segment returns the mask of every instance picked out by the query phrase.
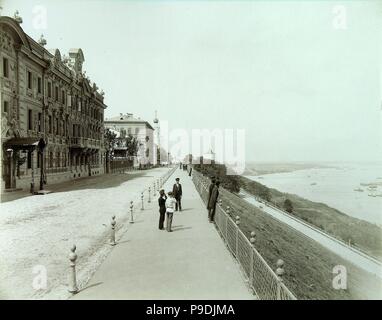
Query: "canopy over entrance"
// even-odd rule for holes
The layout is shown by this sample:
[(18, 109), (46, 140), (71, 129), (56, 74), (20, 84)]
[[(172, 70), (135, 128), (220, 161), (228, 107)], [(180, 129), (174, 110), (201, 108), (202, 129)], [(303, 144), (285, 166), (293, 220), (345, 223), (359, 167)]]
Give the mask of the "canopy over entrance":
[(26, 150), (33, 151), (37, 147), (41, 150), (45, 149), (46, 144), (43, 138), (23, 137), (14, 137), (16, 138), (12, 138), (4, 143), (5, 148), (10, 148), (14, 150)]

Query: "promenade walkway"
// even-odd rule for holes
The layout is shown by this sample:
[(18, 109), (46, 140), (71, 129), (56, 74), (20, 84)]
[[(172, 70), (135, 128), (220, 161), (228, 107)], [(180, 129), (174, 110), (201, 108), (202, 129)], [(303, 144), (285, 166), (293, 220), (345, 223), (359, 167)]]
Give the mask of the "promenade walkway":
[(173, 232), (162, 231), (158, 229), (158, 214), (157, 194), (149, 205), (145, 199), (145, 210), (140, 212), (140, 207), (136, 209), (135, 223), (130, 225), (128, 230), (93, 276), (85, 288), (71, 298), (74, 299), (245, 299), (255, 299), (254, 295), (248, 289), (238, 265), (228, 251), (213, 225), (208, 222), (206, 209), (195, 188), (191, 179), (185, 171), (177, 169), (164, 186), (166, 193), (171, 189), (176, 177), (180, 177), (183, 188), (183, 209), (181, 213), (175, 212), (173, 222)]

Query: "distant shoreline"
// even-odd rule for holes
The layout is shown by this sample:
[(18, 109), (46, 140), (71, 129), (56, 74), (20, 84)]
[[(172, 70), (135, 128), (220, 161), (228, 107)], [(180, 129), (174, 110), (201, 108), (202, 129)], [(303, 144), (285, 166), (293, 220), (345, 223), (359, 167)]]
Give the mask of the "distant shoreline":
[(319, 163), (264, 163), (260, 162), (258, 163), (248, 163), (247, 162), (245, 172), (241, 175), (246, 176), (260, 176), (269, 174), (282, 173), (294, 172), (294, 171), (311, 169), (334, 168), (339, 168), (338, 166), (321, 164)]

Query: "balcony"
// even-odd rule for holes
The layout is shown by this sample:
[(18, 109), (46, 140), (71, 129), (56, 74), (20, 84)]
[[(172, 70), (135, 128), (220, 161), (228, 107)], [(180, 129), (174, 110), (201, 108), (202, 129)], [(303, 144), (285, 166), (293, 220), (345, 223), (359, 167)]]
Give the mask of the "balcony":
[(84, 139), (81, 137), (71, 137), (70, 140), (70, 147), (73, 148), (82, 148), (86, 147), (84, 145)]
[(99, 148), (100, 146), (100, 141), (95, 139), (88, 138), (84, 138), (84, 147), (89, 148)]

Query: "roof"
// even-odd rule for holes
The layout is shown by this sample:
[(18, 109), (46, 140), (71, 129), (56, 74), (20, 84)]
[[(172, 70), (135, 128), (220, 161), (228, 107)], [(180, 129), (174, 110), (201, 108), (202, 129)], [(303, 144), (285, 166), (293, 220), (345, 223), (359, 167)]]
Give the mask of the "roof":
[(104, 121), (105, 124), (110, 123), (121, 123), (130, 124), (128, 123), (135, 124), (144, 124), (149, 128), (153, 130), (155, 130), (149, 122), (142, 119), (133, 117), (133, 114), (128, 113), (126, 114), (121, 114), (118, 116), (113, 117), (109, 118), (106, 118)]

